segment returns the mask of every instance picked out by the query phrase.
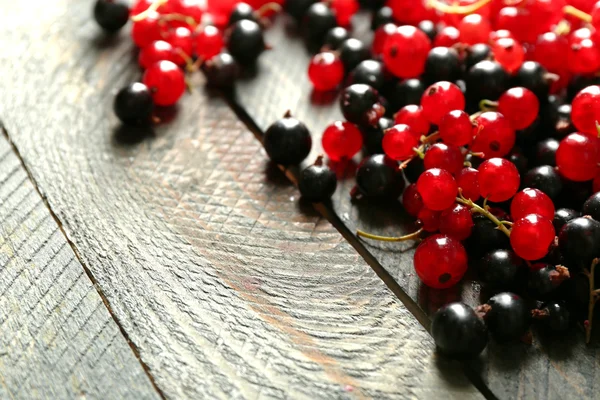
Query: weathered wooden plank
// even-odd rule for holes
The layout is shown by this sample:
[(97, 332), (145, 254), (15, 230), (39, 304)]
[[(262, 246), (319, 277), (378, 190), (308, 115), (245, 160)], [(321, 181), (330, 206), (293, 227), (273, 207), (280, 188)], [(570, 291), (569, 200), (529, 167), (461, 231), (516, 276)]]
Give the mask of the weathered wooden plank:
[[(310, 56), (301, 39), (295, 36), (293, 28), (283, 28), (287, 21), (282, 17), (267, 34), (267, 41), (274, 49), (262, 55), (255, 76), (238, 84), (235, 96), (236, 101), (263, 130), (288, 110), (308, 125), (313, 135), (313, 150), (306, 163), (312, 162), (318, 154), (323, 154), (320, 139), (324, 128), (331, 122), (342, 118), (337, 97), (332, 95), (325, 101), (313, 93), (306, 72)], [(498, 346), (493, 343), (485, 354), (485, 363), (481, 373), (489, 387), (499, 398), (569, 398), (573, 397), (598, 398), (597, 385), (599, 348), (597, 344), (590, 347), (585, 346), (580, 332), (574, 332), (568, 343), (560, 339), (550, 340), (543, 344), (537, 342), (532, 346), (521, 344)], [(460, 299), (474, 305), (480, 304), (480, 288), (478, 284), (467, 279), (461, 287), (443, 291), (429, 289), (421, 284), (412, 267), (414, 243), (383, 243), (354, 239), (353, 244), (365, 248), (395, 280), (402, 290), (429, 315), (443, 304)], [(364, 201), (352, 202), (348, 193), (354, 184), (351, 166), (346, 166), (346, 179), (341, 180), (333, 200), (333, 210), (352, 233), (359, 229), (381, 235), (398, 236), (414, 231), (414, 226), (398, 202), (374, 205)], [(369, 35), (366, 31), (365, 15), (356, 21), (357, 31), (356, 36), (369, 40)]]
[(0, 398), (100, 398), (110, 393), (111, 398), (153, 399), (160, 398), (100, 297), (26, 173), (19, 160), (4, 137), (0, 135), (0, 311)]
[[(298, 203), (295, 189), (271, 170), (259, 143), (236, 119), (224, 101), (208, 98), (200, 88), (175, 110), (177, 116), (136, 146), (124, 144), (111, 110), (112, 93), (138, 74), (128, 40), (100, 41), (86, 2), (55, 1), (51, 4), (40, 0), (31, 4), (3, 1), (3, 8), (12, 18), (0, 31), (8, 40), (0, 45), (1, 92), (0, 115), (38, 185), (105, 294), (117, 318), (167, 397), (208, 398), (395, 398), (481, 397), (452, 365), (432, 355), (432, 343), (426, 332), (328, 222)], [(10, 63), (15, 56), (18, 49), (24, 68)]]

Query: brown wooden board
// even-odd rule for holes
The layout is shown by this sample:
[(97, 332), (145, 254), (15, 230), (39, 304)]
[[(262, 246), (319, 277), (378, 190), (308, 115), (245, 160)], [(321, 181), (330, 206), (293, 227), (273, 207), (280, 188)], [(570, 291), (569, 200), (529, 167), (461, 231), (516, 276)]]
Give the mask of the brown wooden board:
[[(304, 165), (310, 164), (318, 154), (323, 154), (320, 140), (324, 127), (336, 120), (343, 120), (336, 95), (326, 98), (313, 94), (307, 71), (310, 54), (288, 19), (282, 16), (266, 34), (267, 42), (274, 48), (262, 55), (253, 76), (238, 83), (233, 100), (263, 131), (289, 109), (298, 118), (307, 124), (313, 134), (313, 150)], [(598, 359), (600, 355), (597, 344), (585, 347), (582, 332), (577, 331), (565, 339), (537, 341), (531, 346), (520, 344), (499, 346), (491, 343), (483, 358), (483, 366), (472, 365), (481, 375), (494, 394), (502, 399), (523, 398), (598, 398)], [(480, 286), (467, 278), (458, 288), (442, 291), (429, 289), (421, 284), (414, 271), (412, 262), (415, 245), (410, 243), (385, 243), (360, 240), (353, 236), (350, 240), (359, 251), (364, 250), (368, 259), (372, 259), (374, 268), (383, 267), (396, 282), (401, 296), (409, 296), (408, 303), (416, 303), (421, 308), (413, 312), (419, 317), (432, 314), (443, 304), (460, 299), (472, 305), (480, 304)], [(349, 192), (354, 184), (351, 165), (338, 169), (342, 178), (332, 202), (334, 214), (345, 224), (345, 229), (353, 233), (358, 229), (382, 235), (397, 236), (414, 231), (413, 219), (406, 215), (399, 203), (383, 204), (371, 204), (367, 202), (351, 202)], [(367, 15), (362, 14), (355, 22), (357, 29), (355, 36), (369, 40)]]
[(102, 398), (109, 394), (111, 398), (152, 399), (160, 398), (85, 272), (6, 139), (0, 135), (0, 398), (25, 399), (50, 398)]
[(221, 99), (208, 97), (201, 88), (185, 98), (178, 108), (162, 114), (164, 123), (140, 141), (132, 140), (133, 130), (119, 128), (111, 109), (115, 89), (139, 77), (130, 41), (125, 33), (111, 41), (102, 39), (90, 16), (90, 2), (55, 1), (5, 2), (0, 5), (10, 20), (0, 27), (0, 93), (0, 116), (26, 165), (109, 304), (160, 389), (170, 398), (481, 398), (480, 394), (463, 376), (456, 364), (434, 356), (431, 338), (340, 234), (311, 208), (300, 204), (295, 189), (268, 163), (260, 145)]

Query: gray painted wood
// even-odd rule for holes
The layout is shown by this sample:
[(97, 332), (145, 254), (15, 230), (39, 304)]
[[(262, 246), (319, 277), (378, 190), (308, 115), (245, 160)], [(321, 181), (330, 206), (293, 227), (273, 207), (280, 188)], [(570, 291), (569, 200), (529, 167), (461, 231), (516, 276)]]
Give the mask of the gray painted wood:
[(0, 397), (13, 399), (70, 398), (105, 398), (155, 399), (160, 398), (73, 252), (4, 136), (0, 136), (0, 384)]
[[(597, 343), (587, 348), (583, 343), (583, 333), (576, 331), (566, 339), (536, 340), (533, 346), (519, 344), (499, 346), (493, 343), (484, 355), (482, 366), (472, 366), (482, 377), (494, 394), (503, 399), (524, 398), (598, 398), (598, 359), (600, 352)], [(263, 131), (288, 109), (298, 118), (308, 125), (313, 135), (313, 150), (305, 164), (309, 164), (323, 152), (320, 141), (323, 130), (332, 121), (343, 120), (336, 95), (326, 99), (312, 94), (307, 72), (310, 54), (298, 36), (282, 16), (267, 34), (267, 41), (274, 49), (261, 55), (255, 76), (239, 83), (235, 95), (236, 100)], [(386, 243), (361, 240), (354, 238), (351, 243), (365, 249), (390, 274), (402, 291), (422, 308), (415, 313), (431, 315), (442, 305), (452, 301), (462, 300), (472, 305), (480, 304), (480, 285), (467, 279), (458, 287), (443, 291), (429, 289), (420, 282), (413, 269), (413, 256), (415, 247), (413, 243)], [(354, 184), (352, 165), (341, 167), (336, 165), (341, 180), (333, 200), (333, 210), (352, 233), (359, 229), (381, 235), (400, 236), (414, 231), (414, 226), (398, 202), (374, 205), (366, 201), (351, 202), (349, 192)], [(369, 40), (366, 16), (362, 15), (355, 22), (356, 27), (355, 36)]]
[(139, 76), (126, 33), (112, 41), (103, 41), (89, 16), (89, 3), (61, 0), (50, 3), (41, 0), (27, 3), (2, 1), (3, 11), (12, 16), (0, 33), (9, 40), (0, 42), (0, 92), (0, 115), (32, 175), (109, 302), (113, 312), (146, 363), (159, 388), (170, 398), (342, 398), (480, 398), (480, 394), (465, 380), (455, 364), (436, 358), (429, 335), (326, 219), (298, 203), (296, 190), (269, 167), (259, 142), (241, 124), (222, 100), (208, 97), (201, 87), (182, 101), (173, 119), (163, 116), (165, 123), (139, 144), (124, 144), (110, 106), (116, 89)]

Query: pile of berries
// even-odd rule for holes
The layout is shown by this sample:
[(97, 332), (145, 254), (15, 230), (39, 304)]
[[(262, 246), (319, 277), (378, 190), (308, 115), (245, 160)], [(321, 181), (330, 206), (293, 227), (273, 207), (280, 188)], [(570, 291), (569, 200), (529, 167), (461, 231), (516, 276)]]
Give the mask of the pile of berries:
[[(337, 189), (337, 178), (329, 165), (365, 155), (355, 172), (356, 186), (349, 194), (356, 201), (397, 200), (415, 220), (415, 232), (402, 237), (383, 237), (359, 231), (357, 236), (373, 240), (393, 241), (419, 240), (414, 256), (414, 270), (425, 285), (435, 289), (448, 289), (461, 281), (469, 268), (481, 283), (497, 294), (475, 309), (461, 303), (446, 304), (433, 316), (431, 331), (439, 350), (453, 357), (477, 356), (488, 343), (488, 331), (499, 343), (526, 338), (533, 320), (552, 332), (562, 332), (581, 321), (589, 342), (595, 305), (600, 293), (595, 284), (600, 246), (600, 44), (600, 2), (585, 0), (286, 0), (282, 5), (286, 14), (297, 22), (314, 54), (307, 68), (315, 92), (338, 91), (344, 121), (334, 121), (324, 130), (321, 144), (329, 162), (322, 156), (300, 173), (299, 188), (303, 197), (314, 202), (328, 201)], [(154, 106), (173, 105), (185, 91), (184, 67), (190, 72), (203, 63), (208, 83), (220, 87), (232, 85), (239, 67), (254, 63), (266, 47), (262, 33), (264, 10), (276, 9), (273, 4), (246, 4), (231, 0), (208, 1), (208, 11), (189, 0), (141, 0), (130, 10), (123, 9), (116, 0), (97, 0), (95, 15), (99, 24), (111, 32), (133, 19), (132, 39), (141, 48), (140, 64), (145, 70), (143, 80), (120, 91), (115, 102), (115, 112), (124, 123), (148, 122)], [(282, 165), (300, 165), (309, 154), (313, 143), (307, 126), (288, 113), (267, 130), (262, 142), (271, 160)], [(371, 43), (351, 37), (352, 19), (361, 6), (371, 9), (374, 34)]]

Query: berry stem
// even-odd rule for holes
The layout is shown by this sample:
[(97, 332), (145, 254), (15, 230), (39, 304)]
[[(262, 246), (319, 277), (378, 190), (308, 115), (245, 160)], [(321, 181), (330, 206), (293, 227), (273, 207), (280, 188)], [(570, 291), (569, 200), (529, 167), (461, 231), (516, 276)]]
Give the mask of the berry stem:
[(147, 16), (153, 12), (157, 11), (159, 7), (166, 3), (167, 3), (168, 0), (155, 0), (149, 7), (149, 8), (142, 12), (136, 15), (131, 17), (131, 21), (138, 22), (147, 18)]
[(282, 9), (282, 8), (279, 4), (274, 2), (270, 2), (265, 4), (258, 9), (255, 13), (259, 18), (262, 18), (267, 12), (272, 11), (276, 13), (279, 13)]
[(416, 240), (420, 239), (420, 234), (424, 231), (421, 227), (420, 229), (410, 234), (399, 237), (389, 237), (370, 234), (360, 230), (357, 230), (357, 236), (370, 239), (379, 241), (392, 242), (398, 242), (412, 240)]
[(590, 271), (584, 271), (584, 274), (588, 277), (590, 290), (589, 298), (588, 311), (588, 318), (585, 325), (586, 343), (589, 343), (591, 339), (592, 325), (595, 305), (598, 299), (597, 291), (595, 288), (594, 276), (595, 272), (595, 268), (600, 261), (598, 258), (597, 258), (592, 261), (592, 263), (590, 267)]
[(582, 20), (583, 21), (589, 23), (591, 23), (592, 19), (591, 15), (580, 10), (570, 5), (568, 5), (563, 8), (563, 13), (569, 15), (571, 15)]
[(456, 202), (465, 205), (470, 208), (471, 212), (474, 213), (476, 212), (485, 216), (497, 225), (498, 229), (505, 233), (510, 238), (511, 232), (506, 226), (504, 222), (507, 221), (501, 221), (490, 212), (486, 209), (478, 205), (471, 200), (464, 198), (461, 193), (460, 196), (456, 198)]
[(159, 19), (159, 24), (163, 25), (172, 21), (180, 21), (184, 22), (189, 25), (195, 30), (198, 24), (195, 20), (194, 18), (182, 14), (172, 13), (174, 14), (170, 14), (162, 15)]
[(486, 99), (484, 99), (479, 102), (479, 107), (482, 112), (492, 111), (496, 110), (498, 106), (498, 102), (497, 101), (493, 101)]
[(492, 0), (480, 0), (475, 3), (465, 6), (461, 6), (457, 4), (449, 5), (441, 1), (437, 0), (427, 0), (426, 5), (429, 7), (446, 14), (469, 14), (477, 12), (479, 9), (492, 2)]

